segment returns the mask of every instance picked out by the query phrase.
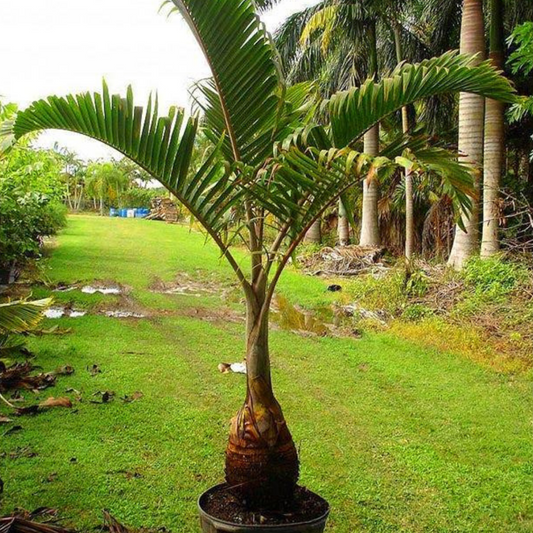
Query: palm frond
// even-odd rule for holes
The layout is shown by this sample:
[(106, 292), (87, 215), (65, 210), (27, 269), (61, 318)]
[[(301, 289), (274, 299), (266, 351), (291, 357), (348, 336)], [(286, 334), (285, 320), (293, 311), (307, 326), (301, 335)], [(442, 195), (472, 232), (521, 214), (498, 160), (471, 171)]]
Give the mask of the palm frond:
[(254, 0), (233, 0), (222, 2), (210, 2), (206, 4), (205, 0), (172, 0), (192, 30), (210, 66), (213, 78), (209, 84), (203, 84), (200, 88), (204, 93), (206, 106), (213, 109), (205, 113), (209, 125), (217, 137), (228, 135), (233, 160), (255, 165), (268, 154), (272, 144), (260, 136), (264, 126), (277, 115), (280, 102), (279, 91), (281, 82), (275, 58), (275, 51), (270, 37), (257, 15)]
[(413, 103), (421, 99), (442, 94), (462, 91), (474, 93), (506, 102), (514, 102), (516, 98), (510, 82), (493, 69), (489, 62), (484, 62), (475, 67), (474, 58), (450, 52), (440, 57), (423, 61), (417, 64), (402, 64), (390, 77), (378, 82), (369, 79), (360, 87), (337, 93), (326, 103), (330, 116), (335, 145), (339, 147), (350, 145), (360, 138), (371, 127), (402, 107)]
[(52, 301), (51, 297), (44, 299), (31, 301), (27, 300), (20, 300), (3, 303), (0, 303), (0, 335), (24, 333), (32, 330), (36, 328), (43, 318), (43, 311), (51, 305)]
[(213, 149), (200, 169), (195, 174), (189, 171), (198, 125), (197, 118), (186, 118), (184, 109), (171, 107), (166, 116), (159, 116), (157, 98), (150, 97), (146, 108), (135, 106), (133, 92), (130, 87), (125, 98), (118, 95), (111, 95), (104, 81), (103, 93), (85, 93), (74, 96), (60, 97), (52, 96), (45, 100), (39, 100), (17, 115), (13, 128), (16, 139), (31, 132), (47, 129), (59, 129), (79, 133), (98, 140), (114, 148), (135, 162), (172, 192), (200, 222), (215, 232), (225, 219), (225, 215), (245, 192), (234, 185), (232, 173), (216, 158), (219, 146)]

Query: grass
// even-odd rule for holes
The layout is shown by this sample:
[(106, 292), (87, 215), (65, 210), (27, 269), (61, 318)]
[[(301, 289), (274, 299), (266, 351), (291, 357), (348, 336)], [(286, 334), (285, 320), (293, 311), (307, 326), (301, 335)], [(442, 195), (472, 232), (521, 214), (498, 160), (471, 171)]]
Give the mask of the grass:
[[(243, 324), (224, 320), (222, 310), (243, 311), (231, 274), (211, 244), (186, 228), (139, 220), (72, 216), (46, 264), (50, 282), (113, 280), (131, 288), (128, 299), (112, 296), (85, 295), (79, 292), (55, 293), (57, 299), (88, 308), (92, 313), (77, 319), (65, 318), (51, 323), (70, 328), (70, 333), (32, 338), (31, 345), (45, 371), (69, 363), (77, 369), (74, 375), (60, 378), (55, 388), (40, 392), (40, 397), (68, 395), (76, 402), (73, 410), (58, 408), (36, 416), (16, 420), (24, 429), (2, 437), (3, 512), (47, 506), (58, 508), (66, 523), (87, 532), (100, 522), (103, 507), (130, 526), (166, 527), (177, 533), (197, 532), (196, 498), (202, 491), (223, 478), (223, 456), (229, 420), (244, 397), (244, 375), (218, 373), (217, 363), (239, 361), (243, 354)], [(273, 330), (271, 341), (275, 388), (301, 453), (301, 482), (329, 499), (332, 509), (328, 532), (433, 532), (529, 532), (533, 529), (531, 410), (531, 389), (527, 376), (499, 374), (447, 351), (421, 347), (390, 333), (366, 333), (362, 339), (304, 338), (287, 331)], [(288, 271), (279, 289), (291, 301), (318, 308), (342, 296), (325, 291), (327, 282)], [(214, 283), (230, 295), (209, 294), (203, 297), (157, 294), (148, 290), (156, 278), (168, 281), (184, 271), (198, 281)], [(111, 319), (95, 312), (100, 308), (127, 303), (151, 315), (146, 319)], [(107, 404), (91, 404), (95, 391), (114, 390), (116, 400)], [(38, 456), (11, 458), (9, 454), (27, 446)], [(141, 390), (143, 398), (127, 404), (119, 398)], [(86, 368), (97, 363), (103, 372), (93, 376)], [(64, 393), (71, 387), (79, 391), (83, 401), (75, 401), (76, 393)], [(34, 295), (48, 294), (48, 288), (36, 287)]]

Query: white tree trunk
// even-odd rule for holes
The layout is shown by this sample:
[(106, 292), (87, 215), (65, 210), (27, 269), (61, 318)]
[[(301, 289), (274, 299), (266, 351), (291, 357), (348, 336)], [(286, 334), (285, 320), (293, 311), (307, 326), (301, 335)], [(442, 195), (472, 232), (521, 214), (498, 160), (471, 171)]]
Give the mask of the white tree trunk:
[[(483, 198), (483, 219), (481, 249), (481, 257), (489, 257), (497, 253), (499, 249), (498, 229), (499, 211), (497, 204), (499, 197), (500, 181), (503, 170), (505, 153), (504, 141), (505, 135), (505, 107), (503, 103), (487, 98), (485, 114), (484, 169)], [(504, 68), (504, 60), (503, 0), (491, 0), (491, 15), (490, 59), (493, 66), (500, 70)]]
[(338, 207), (338, 221), (337, 225), (338, 235), (338, 241), (341, 246), (350, 245), (350, 227), (349, 222), (346, 211), (346, 207), (339, 198)]
[[(467, 93), (461, 93), (459, 104), (459, 139), (458, 143), (459, 151), (464, 157), (464, 161), (473, 164), (476, 168), (473, 173), (475, 194), (471, 214), (461, 214), (465, 232), (457, 224), (454, 242), (448, 264), (456, 269), (461, 269), (466, 261), (475, 253), (479, 245), (479, 200), (481, 185), (481, 170), (483, 162), (484, 112), (485, 103), (483, 97)], [(470, 54), (478, 54), (477, 63), (483, 61), (485, 48), (482, 0), (464, 0), (461, 31), (461, 53)]]
[[(363, 182), (363, 198), (360, 246), (380, 246), (381, 242), (380, 238), (378, 208), (379, 192), (379, 185), (376, 176), (370, 176)], [(376, 125), (364, 135), (364, 152), (375, 157), (379, 152), (379, 125)]]
[(321, 243), (321, 219), (315, 221), (312, 225), (307, 232), (305, 237), (305, 241), (311, 243)]

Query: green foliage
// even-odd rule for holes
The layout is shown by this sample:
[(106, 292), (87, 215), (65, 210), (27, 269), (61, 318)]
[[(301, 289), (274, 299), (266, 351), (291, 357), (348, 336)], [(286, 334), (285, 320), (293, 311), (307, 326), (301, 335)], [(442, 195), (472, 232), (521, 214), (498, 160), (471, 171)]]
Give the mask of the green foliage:
[(489, 258), (483, 259), (475, 257), (468, 261), (464, 269), (463, 274), (465, 280), (468, 285), (473, 288), (476, 294), (485, 296), (491, 299), (498, 299), (508, 294), (516, 288), (520, 283), (525, 281), (531, 275), (525, 266), (505, 260), (500, 256), (494, 256)]
[(405, 283), (404, 291), (406, 296), (414, 298), (421, 297), (425, 296), (428, 290), (428, 286), (429, 280), (428, 276), (421, 270), (414, 270), (408, 277)]
[(149, 208), (152, 200), (156, 197), (166, 196), (167, 192), (166, 189), (160, 188), (152, 188), (150, 189), (141, 187), (131, 186), (119, 195), (118, 207), (145, 208)]
[(511, 46), (516, 46), (516, 48), (509, 57), (508, 62), (511, 67), (514, 74), (521, 72), (527, 75), (533, 70), (533, 22), (526, 22), (518, 26), (517, 26), (508, 40), (508, 44)]
[(42, 237), (55, 234), (65, 223), (66, 209), (62, 202), (65, 187), (61, 179), (62, 165), (60, 160), (52, 150), (36, 150), (23, 146), (15, 147), (0, 163), (0, 268), (6, 268), (14, 262), (19, 263), (29, 258), (39, 257)]
[(402, 314), (402, 318), (409, 321), (419, 321), (423, 319), (433, 315), (434, 311), (430, 308), (422, 304), (415, 303), (405, 306)]
[(106, 205), (116, 206), (120, 195), (127, 189), (129, 181), (127, 175), (123, 172), (112, 162), (94, 162), (87, 167), (85, 185), (87, 196), (99, 202), (101, 214), (103, 214), (104, 206)]

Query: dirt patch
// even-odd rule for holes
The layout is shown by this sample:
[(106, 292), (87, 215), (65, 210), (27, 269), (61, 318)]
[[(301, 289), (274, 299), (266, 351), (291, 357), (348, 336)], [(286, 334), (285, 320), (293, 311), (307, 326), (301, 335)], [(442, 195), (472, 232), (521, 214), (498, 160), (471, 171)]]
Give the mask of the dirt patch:
[(166, 315), (181, 316), (198, 319), (209, 322), (216, 323), (241, 323), (245, 321), (244, 314), (240, 313), (228, 308), (221, 309), (200, 307), (189, 307), (187, 308), (165, 313)]
[(287, 330), (304, 337), (322, 337), (326, 336), (360, 338), (360, 332), (352, 327), (350, 323), (342, 319), (348, 316), (345, 312), (341, 312), (337, 309), (333, 308), (325, 313), (327, 316), (322, 319), (318, 317), (316, 312), (304, 309), (297, 305), (293, 305), (283, 296), (276, 294), (271, 305), (271, 318), (273, 323), (282, 329)]
[(210, 295), (220, 296), (223, 301), (227, 300), (229, 296), (234, 290), (233, 286), (227, 287), (214, 280), (209, 278), (199, 271), (196, 278), (187, 273), (182, 272), (177, 275), (174, 281), (167, 282), (155, 277), (149, 288), (153, 292), (162, 294), (177, 295), (183, 295), (199, 297)]

